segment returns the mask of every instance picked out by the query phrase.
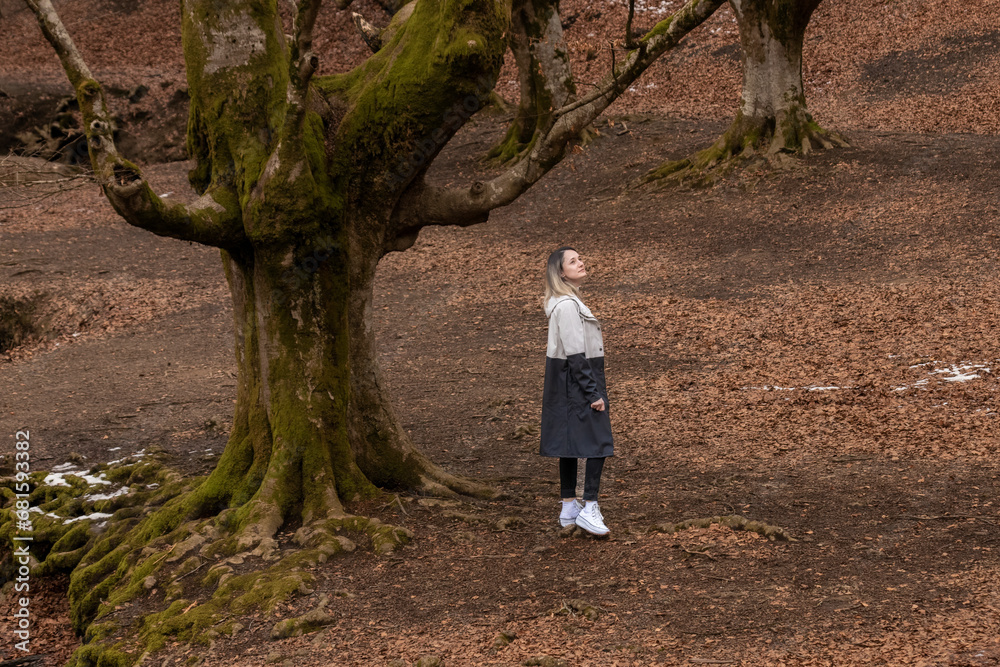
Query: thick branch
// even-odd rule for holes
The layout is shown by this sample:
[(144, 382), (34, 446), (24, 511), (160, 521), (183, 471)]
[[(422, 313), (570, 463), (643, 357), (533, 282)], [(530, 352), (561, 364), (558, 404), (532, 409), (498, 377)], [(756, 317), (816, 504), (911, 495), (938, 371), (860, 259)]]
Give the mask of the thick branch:
[(292, 51), (290, 79), (294, 84), (295, 91), (300, 97), (299, 103), (304, 103), (305, 96), (310, 80), (318, 65), (318, 56), (312, 52), (313, 31), (315, 23), (321, 4), (321, 0), (300, 0), (297, 4), (297, 10), (294, 22), (295, 40)]
[(36, 16), (40, 27), (45, 37), (54, 48), (73, 87), (77, 90), (89, 80), (94, 79), (90, 71), (65, 28), (54, 8), (49, 0), (24, 0)]
[(510, 24), (510, 5), (498, 0), (422, 0), (404, 5), (382, 33), (383, 47), (350, 73), (316, 78), (314, 88), (345, 110), (329, 143), (336, 148), (329, 162), (350, 175), (350, 188), (373, 215), (378, 212), (391, 222), (364, 229), (378, 245), (391, 244), (396, 233), (391, 217), (402, 194), (417, 180), (459, 128), (488, 101), (503, 61), (504, 35)]
[(159, 235), (216, 247), (232, 249), (242, 245), (246, 240), (241, 226), (235, 222), (240, 219), (240, 203), (234, 190), (226, 187), (210, 186), (203, 196), (190, 205), (167, 202), (157, 195), (131, 164), (124, 161), (114, 167), (115, 183), (114, 187), (102, 186), (108, 199), (117, 212), (130, 224)]
[[(279, 159), (288, 146), (293, 145), (297, 148), (301, 140), (302, 128), (308, 108), (308, 95), (310, 82), (318, 67), (319, 61), (318, 56), (312, 51), (313, 31), (322, 0), (299, 0), (294, 3), (296, 10), (293, 20), (293, 41), (289, 61), (289, 75), (287, 87), (287, 98), (289, 103), (279, 145), (271, 159)], [(270, 180), (270, 176), (265, 175), (264, 181)]]
[(220, 247), (228, 247), (240, 241), (242, 233), (239, 215), (240, 210), (234, 193), (218, 186), (190, 208), (180, 204), (166, 203), (153, 191), (136, 166), (125, 160), (118, 154), (113, 138), (113, 123), (101, 86), (94, 78), (49, 0), (25, 0), (36, 16), (43, 33), (55, 50), (76, 93), (83, 119), (91, 161), (97, 180), (114, 208), (128, 223), (160, 235)]
[(676, 46), (682, 38), (712, 15), (727, 0), (691, 0), (672, 16), (656, 25), (641, 41), (640, 47), (632, 51), (595, 92), (556, 111), (556, 121), (546, 133), (538, 138), (528, 156), (507, 171), (490, 181), (463, 188), (443, 188), (415, 182), (405, 194), (396, 210), (397, 228), (402, 236), (412, 235), (415, 229), (432, 224), (467, 225), (485, 220), (491, 210), (511, 203), (560, 161), (569, 142), (579, 134), (580, 130), (592, 122), (632, 84), (656, 59)]

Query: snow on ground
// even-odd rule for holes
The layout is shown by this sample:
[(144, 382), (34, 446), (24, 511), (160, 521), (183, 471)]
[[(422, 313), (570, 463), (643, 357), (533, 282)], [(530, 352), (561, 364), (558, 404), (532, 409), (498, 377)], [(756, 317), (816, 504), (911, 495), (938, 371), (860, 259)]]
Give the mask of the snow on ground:
[[(965, 361), (947, 364), (939, 361), (929, 361), (909, 366), (910, 369), (926, 368), (929, 377), (919, 379), (909, 384), (900, 385), (893, 387), (893, 391), (900, 392), (913, 388), (926, 390), (931, 386), (932, 380), (936, 380), (940, 383), (966, 382), (978, 379), (991, 372), (991, 364)], [(741, 387), (744, 390), (779, 391), (792, 391), (796, 390), (815, 391), (826, 391), (853, 388), (849, 386), (832, 386), (810, 385), (798, 387), (794, 386), (763, 385)], [(891, 359), (898, 355), (889, 355)]]
[(66, 481), (65, 477), (70, 475), (82, 478), (88, 485), (92, 485), (105, 484), (109, 485), (113, 483), (105, 478), (104, 472), (96, 476), (90, 475), (81, 471), (70, 470), (65, 472), (51, 473), (44, 478), (43, 485), (48, 486), (71, 487), (70, 483)]
[[(49, 474), (44, 479), (41, 485), (55, 487), (72, 487), (66, 478), (70, 476), (78, 477), (84, 480), (88, 486), (109, 486), (113, 484), (106, 476), (104, 471), (94, 476), (78, 468), (76, 463), (67, 462), (53, 467)], [(48, 517), (60, 520), (65, 524), (70, 524), (82, 520), (102, 520), (110, 518), (111, 514), (97, 512), (67, 519), (51, 513), (45, 513), (37, 507), (32, 507), (29, 511), (41, 513)], [(81, 500), (92, 502), (107, 500), (129, 494), (131, 490), (127, 485), (114, 490), (109, 490), (105, 493), (92, 493), (81, 496)], [(126, 457), (108, 462), (108, 466), (120, 463), (127, 458), (141, 458), (146, 454), (144, 449)], [(154, 488), (159, 485), (153, 484), (147, 488)], [(119, 450), (119, 446), (109, 451)]]

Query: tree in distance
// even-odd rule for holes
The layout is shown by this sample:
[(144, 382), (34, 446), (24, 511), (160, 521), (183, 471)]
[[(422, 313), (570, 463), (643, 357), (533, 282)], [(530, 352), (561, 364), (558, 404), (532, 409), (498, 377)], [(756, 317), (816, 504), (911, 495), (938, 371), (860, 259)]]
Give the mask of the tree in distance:
[(736, 17), (740, 35), (743, 88), (737, 115), (725, 133), (711, 146), (690, 157), (666, 163), (644, 176), (644, 182), (668, 180), (699, 186), (711, 185), (741, 164), (754, 163), (782, 166), (794, 156), (806, 155), (816, 148), (846, 147), (848, 143), (840, 134), (823, 128), (813, 120), (807, 109), (802, 80), (802, 54), (805, 32), (811, 17), (821, 0), (730, 0), (730, 5)]

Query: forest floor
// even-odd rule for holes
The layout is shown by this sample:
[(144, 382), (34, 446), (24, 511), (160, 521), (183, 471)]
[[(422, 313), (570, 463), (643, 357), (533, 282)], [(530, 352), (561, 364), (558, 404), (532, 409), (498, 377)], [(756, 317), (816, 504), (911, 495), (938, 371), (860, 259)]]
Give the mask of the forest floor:
[[(1000, 656), (999, 366), (1000, 119), (995, 104), (1000, 86), (998, 0), (975, 0), (958, 13), (950, 1), (825, 0), (806, 35), (804, 75), (810, 107), (820, 124), (845, 133), (852, 147), (813, 154), (786, 172), (738, 174), (709, 190), (639, 188), (645, 171), (711, 144), (734, 112), (740, 84), (735, 26), (726, 8), (648, 74), (598, 124), (600, 139), (568, 158), (514, 204), (474, 228), (426, 228), (413, 248), (384, 258), (375, 288), (379, 348), (389, 390), (415, 442), (447, 469), (496, 486), (500, 500), (456, 501), (393, 495), (348, 509), (414, 530), (414, 541), (389, 557), (360, 549), (316, 568), (317, 589), (270, 614), (240, 619), (244, 629), (207, 647), (171, 645), (151, 664), (258, 665), (414, 665), (424, 655), (455, 665), (999, 665)], [(231, 307), (218, 252), (134, 230), (117, 217), (94, 185), (0, 213), (0, 297), (33, 304), (40, 331), (0, 358), (0, 454), (10, 454), (16, 429), (30, 429), (33, 469), (92, 465), (159, 447), (186, 476), (210, 471), (226, 442), (235, 394)], [(589, 267), (585, 300), (603, 324), (616, 455), (606, 466), (600, 503), (612, 535), (602, 540), (560, 534), (556, 464), (536, 456), (546, 329), (540, 298), (544, 260), (563, 243), (577, 247)], [(79, 0), (59, 7), (97, 75), (125, 89), (142, 82), (151, 89), (137, 110), (153, 119), (185, 88), (175, 1)], [(574, 71), (582, 83), (598, 80), (611, 64), (607, 40), (621, 33), (627, 2), (562, 1)], [(0, 88), (16, 95), (17, 83), (59, 86), (63, 75), (29, 17), (5, 7), (0, 35), (17, 53), (0, 61)], [(69, 628), (65, 578), (32, 582), (33, 650), (62, 665), (78, 643)], [(474, 118), (434, 165), (434, 179), (465, 183), (491, 170), (478, 159), (504, 134), (504, 117)], [(318, 44), (325, 72), (348, 68), (366, 56), (347, 16), (326, 2)], [(778, 542), (716, 526), (670, 534), (649, 531), (656, 524), (730, 513), (784, 527), (797, 541)], [(337, 622), (316, 634), (271, 642), (273, 623), (316, 608), (325, 595)], [(145, 167), (158, 192), (187, 200), (186, 162)], [(0, 659), (16, 657), (10, 596), (0, 602)], [(681, 2), (638, 0), (639, 24), (650, 25)], [(508, 99), (517, 95), (509, 62), (497, 87)], [(374, 0), (358, 0), (353, 7), (383, 25)], [(114, 612), (119, 621), (137, 620), (136, 607)]]
[[(414, 440), (446, 468), (495, 485), (501, 500), (461, 502), (393, 495), (351, 509), (415, 531), (413, 543), (387, 558), (362, 549), (317, 568), (318, 589), (270, 614), (242, 619), (245, 629), (208, 647), (169, 646), (164, 664), (184, 664), (195, 654), (208, 665), (280, 663), (377, 665), (438, 655), (446, 665), (519, 665), (543, 655), (574, 665), (711, 664), (778, 665), (1000, 665), (1000, 534), (997, 379), (1000, 283), (997, 270), (996, 137), (852, 132), (852, 148), (815, 154), (789, 172), (737, 176), (710, 190), (636, 188), (644, 170), (711, 142), (721, 124), (634, 116), (600, 124), (602, 138), (567, 160), (518, 202), (473, 229), (425, 229), (414, 248), (385, 258), (376, 287), (379, 346), (391, 393)], [(7, 438), (28, 427), (35, 466), (48, 469), (82, 455), (89, 466), (159, 445), (187, 475), (207, 471), (224, 446), (234, 395), (230, 308), (217, 252), (144, 233), (122, 223), (92, 186), (7, 215), (0, 259), (8, 290), (42, 294), (38, 312), (50, 313), (50, 338), (17, 348), (1, 366), (0, 428)], [(612, 534), (605, 540), (560, 535), (555, 464), (536, 455), (546, 324), (539, 300), (546, 254), (564, 242), (575, 245), (589, 265), (586, 301), (604, 324), (616, 456), (607, 465), (600, 503)], [(503, 132), (503, 123), (484, 118), (465, 129), (434, 169), (437, 180), (470, 179), (487, 169), (475, 157)], [(66, 623), (65, 579), (36, 594), (43, 618), (32, 647), (61, 663), (75, 643)], [(732, 513), (784, 527), (797, 541), (778, 542), (716, 526), (666, 535), (648, 530), (658, 523)], [(325, 594), (337, 623), (314, 635), (271, 642), (271, 625), (314, 608)], [(156, 188), (185, 199), (185, 162), (149, 167)], [(599, 610), (593, 620), (573, 611), (578, 599)], [(0, 632), (9, 637), (9, 612), (4, 608)], [(501, 631), (517, 638), (496, 648)]]

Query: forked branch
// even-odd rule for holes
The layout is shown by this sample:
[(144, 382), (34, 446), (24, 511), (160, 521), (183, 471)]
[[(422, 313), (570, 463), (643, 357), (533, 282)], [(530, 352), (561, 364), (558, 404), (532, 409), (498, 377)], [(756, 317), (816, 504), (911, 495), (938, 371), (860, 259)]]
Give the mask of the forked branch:
[(511, 203), (561, 160), (569, 143), (613, 102), (659, 57), (676, 46), (684, 36), (700, 25), (727, 0), (690, 0), (678, 12), (658, 24), (642, 38), (641, 43), (600, 85), (596, 91), (555, 111), (556, 121), (544, 135), (537, 137), (529, 154), (510, 169), (488, 182), (478, 182), (468, 187), (439, 187), (416, 181), (405, 193), (396, 211), (397, 229), (401, 239), (411, 238), (420, 227), (433, 224), (466, 225), (484, 221), (491, 210)]
[(243, 242), (243, 235), (238, 198), (231, 188), (215, 184), (192, 206), (165, 202), (152, 190), (137, 167), (118, 154), (113, 137), (114, 126), (101, 86), (95, 79), (49, 0), (25, 0), (36, 16), (43, 33), (55, 50), (76, 93), (82, 115), (92, 164), (96, 178), (114, 208), (130, 224), (161, 235), (218, 247), (233, 247)]

